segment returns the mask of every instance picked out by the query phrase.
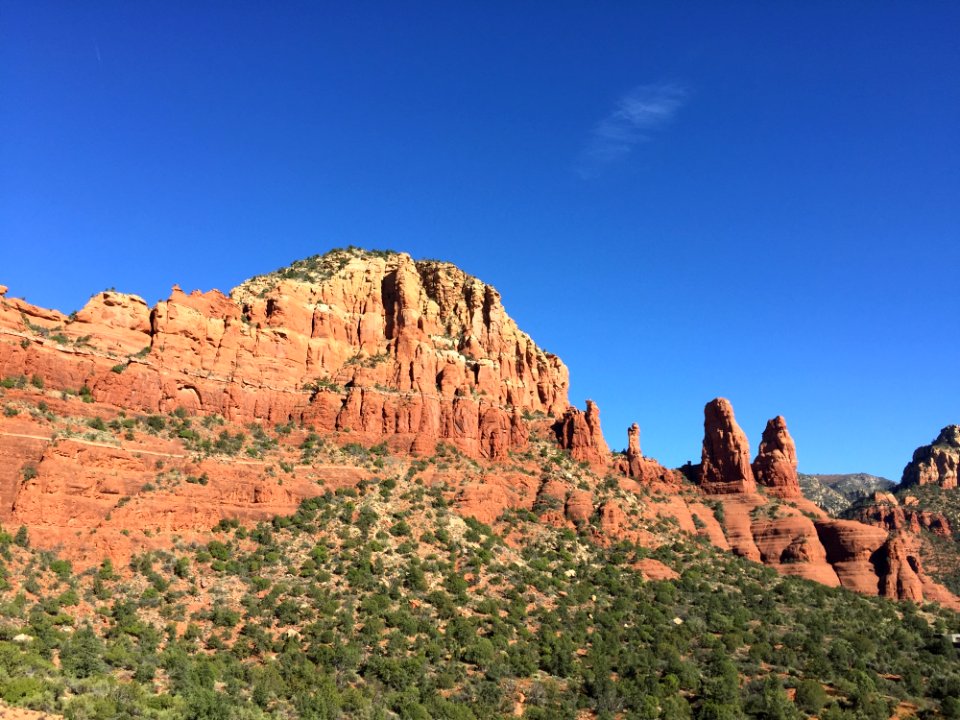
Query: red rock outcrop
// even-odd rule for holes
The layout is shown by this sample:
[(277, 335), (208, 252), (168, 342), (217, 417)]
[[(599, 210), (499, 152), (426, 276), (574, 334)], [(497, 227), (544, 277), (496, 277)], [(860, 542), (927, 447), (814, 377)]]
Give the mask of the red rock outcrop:
[(920, 566), (917, 538), (904, 533), (894, 533), (887, 541), (874, 560), (880, 580), (880, 595), (918, 602), (924, 600), (924, 580), (921, 576), (923, 572)]
[(566, 411), (555, 426), (556, 437), (561, 447), (568, 450), (575, 460), (588, 462), (592, 467), (603, 468), (609, 460), (609, 449), (604, 439), (600, 424), (599, 409), (592, 400), (586, 400), (586, 412), (571, 406)]
[[(212, 458), (197, 462), (183, 455), (175, 443), (152, 438), (149, 450), (141, 446), (108, 446), (78, 439), (61, 439), (47, 445), (36, 465), (36, 473), (21, 484), (7, 520), (14, 526), (21, 524), (29, 527), (31, 541), (41, 547), (60, 547), (82, 565), (99, 563), (105, 555), (122, 560), (139, 548), (160, 548), (169, 546), (176, 534), (183, 538), (205, 533), (225, 516), (253, 521), (294, 512), (302, 500), (339, 487), (354, 487), (367, 473), (352, 467), (310, 468), (281, 480), (265, 474), (266, 463), (244, 462)], [(185, 480), (191, 476), (204, 478), (202, 483)]]
[[(600, 543), (625, 539), (655, 546), (676, 530), (706, 537), (712, 544), (792, 574), (869, 593), (953, 602), (957, 599), (925, 576), (912, 537), (891, 531), (937, 526), (938, 520), (900, 507), (875, 520), (881, 527), (826, 519), (800, 497), (796, 476), (796, 451), (782, 418), (769, 421), (755, 463), (729, 402), (720, 398), (706, 405), (702, 459), (695, 478), (708, 500), (682, 486), (682, 477), (641, 453), (638, 426), (628, 429), (628, 451), (612, 463), (593, 401), (582, 412), (567, 405), (567, 370), (557, 357), (541, 350), (507, 316), (495, 289), (442, 262), (415, 262), (407, 255), (340, 251), (244, 283), (229, 294), (174, 291), (151, 310), (141, 298), (109, 291), (97, 294), (72, 317), (0, 294), (0, 376), (39, 376), (47, 390), (25, 388), (57, 403), (58, 392), (83, 390), (89, 406), (75, 397), (67, 413), (81, 429), (88, 418), (118, 418), (118, 411), (223, 416), (235, 430), (243, 423), (299, 423), (339, 443), (386, 444), (395, 452), (431, 455), (443, 441), (471, 459), (458, 458), (439, 482), (461, 513), (492, 524), (508, 509), (534, 510), (543, 521), (562, 527), (585, 526)], [(292, 512), (301, 500), (336, 486), (355, 486), (369, 474), (357, 467), (300, 465), (280, 479), (260, 461), (191, 457), (176, 439), (114, 434), (109, 444), (74, 438), (51, 442), (52, 426), (41, 432), (0, 417), (0, 520), (26, 524), (38, 545), (68, 547), (93, 564), (106, 553), (120, 558), (144, 547), (167, 547), (175, 537), (191, 539), (226, 516), (254, 520)], [(551, 429), (561, 447), (593, 470), (545, 470), (522, 451)], [(953, 435), (944, 430), (930, 455), (919, 458), (918, 476), (956, 485), (956, 462), (950, 465)], [(605, 477), (638, 496), (622, 503), (604, 495), (596, 479), (612, 469), (623, 473)], [(283, 466), (298, 457), (294, 444), (273, 460)], [(210, 481), (196, 484), (183, 478), (201, 475)], [(440, 473), (439, 462), (423, 474)]]
[(483, 523), (492, 524), (508, 509), (533, 509), (540, 483), (537, 479), (526, 474), (514, 472), (500, 472), (484, 475), (475, 482), (468, 482), (461, 487), (455, 499), (455, 506), (461, 515), (473, 517)]
[(840, 581), (835, 570), (827, 561), (827, 553), (819, 539), (815, 525), (809, 518), (798, 514), (771, 520), (763, 519), (754, 522), (751, 528), (751, 532), (763, 563), (774, 567), (783, 574), (797, 576), (816, 581), (829, 586), (840, 586)]
[(640, 572), (643, 577), (648, 581), (669, 580), (674, 580), (679, 578), (679, 574), (675, 571), (656, 559), (650, 558), (643, 558), (635, 563), (633, 567)]
[(700, 487), (709, 494), (750, 493), (756, 491), (756, 484), (750, 461), (749, 444), (745, 435), (736, 422), (730, 401), (723, 398), (716, 398), (705, 405), (704, 437), (700, 470)]
[(833, 567), (843, 587), (867, 594), (880, 594), (880, 581), (872, 560), (874, 554), (886, 543), (888, 535), (885, 530), (853, 521), (843, 520), (822, 520), (815, 523), (818, 535), (826, 551), (828, 561)]
[(640, 431), (638, 424), (634, 423), (628, 430), (628, 446), (625, 454), (617, 457), (613, 464), (615, 470), (644, 484), (657, 483), (664, 483), (672, 485), (679, 485), (683, 480), (682, 475), (678, 471), (665, 468), (657, 460), (641, 455), (639, 439)]
[[(526, 413), (557, 417), (567, 409), (568, 371), (557, 357), (543, 351), (506, 315), (496, 290), (446, 263), (413, 261), (408, 255), (338, 251), (244, 283), (227, 296), (216, 291), (185, 293), (175, 287), (170, 298), (149, 311), (141, 298), (111, 292), (99, 293), (73, 318), (6, 297), (0, 298), (0, 374), (41, 374), (53, 388), (74, 390), (87, 385), (95, 400), (131, 410), (162, 413), (178, 408), (205, 414), (217, 413), (233, 421), (306, 422), (323, 432), (351, 433), (353, 441), (374, 442), (387, 438), (396, 449), (429, 451), (438, 440), (450, 442), (472, 457), (497, 459), (525, 446), (528, 434), (520, 415)], [(589, 446), (575, 452), (599, 464), (606, 453), (595, 406), (586, 413)]]
[(932, 444), (919, 447), (914, 453), (912, 460), (904, 469), (901, 485), (906, 486), (934, 484), (947, 489), (956, 488), (958, 484), (958, 467), (960, 467), (960, 425), (951, 425), (942, 429)]
[(864, 523), (881, 527), (893, 532), (904, 531), (918, 535), (923, 528), (942, 537), (952, 537), (952, 529), (948, 519), (941, 513), (916, 509), (909, 504), (909, 495), (902, 506), (893, 494), (884, 492), (876, 492), (870, 499), (859, 502), (849, 510), (847, 516)]
[(628, 475), (632, 477), (638, 477), (640, 473), (639, 470), (639, 462), (643, 457), (640, 445), (640, 429), (637, 423), (633, 423), (628, 429), (627, 433), (628, 437), (628, 444), (626, 452), (626, 458), (628, 465)]
[[(119, 293), (112, 291), (106, 291), (93, 296), (65, 327), (66, 334), (75, 341), (84, 344), (95, 341), (97, 347), (108, 352), (113, 352), (123, 355), (134, 355), (150, 347), (151, 341), (151, 328), (150, 309), (146, 302), (138, 296)], [(83, 343), (81, 338), (89, 338)]]
[(756, 482), (765, 488), (769, 494), (782, 498), (802, 498), (797, 472), (798, 461), (795, 444), (787, 429), (786, 422), (781, 415), (768, 421), (763, 433), (757, 456), (752, 465)]

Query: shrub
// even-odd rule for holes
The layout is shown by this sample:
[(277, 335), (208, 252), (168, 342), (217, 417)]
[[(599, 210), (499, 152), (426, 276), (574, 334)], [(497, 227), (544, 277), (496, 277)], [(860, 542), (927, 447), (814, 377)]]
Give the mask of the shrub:
[(819, 682), (811, 679), (807, 679), (800, 682), (796, 690), (795, 703), (800, 709), (809, 714), (817, 714), (821, 710), (828, 700), (827, 694)]

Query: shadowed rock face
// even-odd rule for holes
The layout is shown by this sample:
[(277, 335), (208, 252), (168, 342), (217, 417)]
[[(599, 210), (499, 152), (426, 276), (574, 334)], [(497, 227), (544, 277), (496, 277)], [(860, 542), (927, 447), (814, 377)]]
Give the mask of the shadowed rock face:
[(604, 467), (609, 459), (610, 453), (602, 433), (598, 406), (591, 400), (587, 400), (585, 413), (574, 407), (568, 408), (554, 428), (558, 442), (563, 449), (568, 449), (573, 458), (580, 461), (585, 461), (598, 468)]
[(787, 429), (786, 421), (781, 415), (768, 421), (764, 431), (758, 454), (752, 466), (757, 483), (767, 488), (768, 493), (783, 498), (802, 498), (797, 472), (797, 456), (795, 444)]
[(960, 467), (960, 425), (951, 425), (942, 429), (937, 438), (929, 445), (922, 446), (915, 451), (911, 462), (905, 467), (902, 478), (902, 486), (935, 484), (947, 489), (958, 487), (958, 467)]
[(854, 505), (845, 513), (845, 517), (892, 531), (903, 531), (914, 534), (919, 534), (923, 528), (944, 538), (952, 537), (952, 529), (947, 517), (939, 512), (921, 510), (912, 506), (918, 500), (912, 496), (905, 496), (903, 506), (893, 494), (885, 492), (876, 492), (869, 498), (865, 498)]
[(704, 437), (700, 473), (700, 485), (707, 494), (721, 494), (751, 492), (756, 491), (756, 483), (750, 461), (749, 443), (744, 433), (736, 422), (732, 406), (729, 401), (723, 398), (716, 398), (705, 405)]

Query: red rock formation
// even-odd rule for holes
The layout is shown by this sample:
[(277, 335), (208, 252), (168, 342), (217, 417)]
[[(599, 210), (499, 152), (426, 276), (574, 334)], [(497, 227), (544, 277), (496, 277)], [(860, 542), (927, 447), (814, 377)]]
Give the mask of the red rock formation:
[(774, 567), (783, 574), (797, 576), (816, 581), (829, 586), (840, 586), (840, 581), (834, 569), (827, 561), (826, 551), (820, 542), (813, 521), (802, 515), (793, 515), (774, 519), (759, 519), (752, 524), (751, 532), (763, 563)]
[(634, 569), (638, 570), (644, 578), (649, 581), (668, 580), (674, 580), (680, 577), (678, 573), (661, 562), (652, 558), (644, 558), (633, 564)]
[[(441, 440), (473, 459), (443, 482), (460, 513), (493, 523), (507, 509), (534, 509), (545, 522), (564, 527), (593, 523), (591, 531), (600, 543), (624, 539), (654, 545), (666, 534), (645, 529), (637, 520), (670, 520), (679, 531), (701, 535), (717, 546), (770, 564), (783, 572), (872, 593), (956, 600), (924, 575), (911, 539), (858, 523), (822, 519), (812, 524), (796, 488), (796, 453), (781, 417), (768, 424), (755, 464), (750, 465), (748, 444), (726, 399), (708, 403), (699, 484), (725, 511), (723, 528), (707, 505), (677, 490), (680, 476), (641, 454), (638, 427), (629, 429), (627, 455), (612, 464), (621, 488), (637, 492), (627, 513), (618, 501), (608, 498), (596, 509), (592, 474), (538, 477), (516, 453), (507, 471), (504, 460), (552, 427), (561, 446), (599, 472), (612, 469), (596, 405), (588, 400), (585, 413), (567, 406), (567, 371), (558, 358), (539, 349), (507, 316), (494, 289), (444, 263), (416, 262), (404, 255), (339, 252), (246, 282), (227, 296), (217, 291), (185, 293), (177, 288), (151, 311), (139, 297), (101, 292), (71, 318), (0, 294), (0, 375), (37, 375), (45, 381), (51, 404), (60, 391), (88, 387), (100, 414), (116, 417), (116, 411), (221, 414), (231, 423), (297, 421), (342, 443), (386, 444), (395, 452), (432, 454)], [(109, 446), (79, 439), (48, 442), (45, 435), (0, 417), (0, 520), (27, 524), (38, 546), (63, 546), (94, 564), (106, 553), (121, 558), (138, 549), (169, 546), (174, 536), (190, 540), (225, 516), (251, 520), (292, 512), (300, 500), (337, 486), (358, 484), (368, 473), (350, 466), (301, 466), (281, 483), (256, 461), (217, 459), (193, 460), (175, 440), (141, 439)], [(208, 473), (207, 485), (158, 480), (157, 458), (179, 477)], [(925, 525), (922, 513), (894, 515), (885, 527)], [(762, 486), (790, 502), (768, 511), (768, 498), (757, 493), (754, 471)], [(942, 483), (950, 483), (949, 464), (933, 462)], [(89, 406), (74, 398), (67, 414), (84, 415)], [(29, 462), (37, 472), (24, 481), (22, 469)]]
[(723, 398), (717, 398), (708, 403), (705, 407), (704, 437), (700, 473), (700, 487), (709, 494), (750, 493), (757, 489), (750, 461), (749, 444), (745, 435), (736, 422), (730, 402)]
[(472, 517), (486, 524), (493, 524), (507, 509), (533, 509), (540, 483), (537, 479), (523, 473), (511, 472), (499, 472), (495, 474), (486, 474), (476, 482), (469, 482), (461, 487), (455, 499), (455, 506), (461, 515)]
[(66, 326), (65, 331), (75, 342), (88, 336), (88, 343), (94, 341), (97, 347), (108, 352), (113, 352), (123, 355), (134, 355), (149, 347), (151, 342), (151, 330), (150, 309), (145, 301), (138, 296), (107, 291), (94, 295)]
[(915, 509), (911, 505), (909, 495), (902, 506), (892, 493), (876, 492), (870, 499), (858, 502), (849, 512), (848, 517), (864, 523), (884, 528), (893, 532), (904, 531), (918, 535), (923, 528), (942, 537), (952, 537), (952, 531), (949, 521), (942, 513)]
[(911, 462), (905, 467), (901, 483), (904, 486), (935, 484), (947, 489), (958, 487), (958, 467), (960, 467), (960, 425), (951, 425), (942, 429), (932, 444), (920, 447), (915, 451)]
[[(320, 477), (310, 468), (282, 480), (264, 475), (265, 465), (212, 458), (197, 462), (174, 451), (183, 449), (171, 442), (152, 439), (149, 451), (141, 446), (108, 446), (75, 439), (60, 439), (48, 445), (36, 465), (36, 475), (22, 483), (7, 519), (13, 525), (28, 525), (32, 542), (41, 547), (61, 547), (82, 566), (99, 563), (106, 554), (122, 560), (139, 548), (168, 548), (176, 535), (187, 537), (205, 533), (223, 517), (236, 517), (249, 522), (294, 512), (302, 500), (339, 487), (353, 487), (367, 474), (352, 467), (325, 468)], [(205, 477), (204, 484), (185, 482), (186, 476)], [(166, 479), (160, 481), (157, 460), (161, 459)]]
[(626, 458), (629, 466), (629, 470), (628, 474), (632, 477), (637, 477), (639, 474), (638, 469), (639, 461), (643, 458), (640, 446), (640, 429), (637, 423), (633, 423), (627, 431), (628, 439), (628, 444), (626, 452)]
[(902, 533), (896, 533), (888, 539), (874, 560), (880, 580), (880, 594), (887, 597), (896, 598), (918, 602), (924, 599), (924, 579), (920, 564), (917, 537)]
[(565, 517), (571, 522), (578, 526), (586, 524), (590, 521), (594, 514), (593, 495), (589, 490), (585, 490), (576, 489), (570, 491), (565, 499), (564, 510)]
[(781, 415), (768, 421), (764, 431), (758, 453), (752, 467), (756, 481), (767, 489), (768, 494), (783, 498), (802, 498), (797, 472), (797, 457), (795, 444), (788, 431), (785, 420)]
[(843, 587), (867, 594), (880, 594), (880, 580), (872, 561), (874, 555), (887, 541), (887, 531), (856, 522), (844, 520), (822, 520), (815, 523), (819, 538), (826, 551), (828, 561), (833, 567)]
[[(162, 413), (178, 408), (205, 414), (216, 413), (234, 421), (307, 422), (324, 432), (356, 433), (352, 440), (372, 443), (388, 438), (396, 448), (429, 452), (438, 440), (450, 442), (472, 457), (501, 459), (528, 442), (522, 412), (558, 417), (567, 407), (567, 370), (557, 357), (544, 352), (506, 315), (496, 290), (446, 263), (413, 261), (408, 255), (338, 251), (273, 275), (254, 278), (225, 296), (217, 291), (186, 293), (175, 287), (170, 297), (148, 312), (141, 298), (109, 292), (96, 295), (73, 319), (8, 297), (0, 297), (0, 374), (41, 374), (52, 388), (75, 390), (86, 384), (97, 401), (132, 410)], [(595, 407), (587, 412), (591, 448), (581, 451), (599, 464), (605, 452)]]
[(673, 485), (679, 485), (682, 481), (682, 475), (677, 471), (667, 469), (654, 459), (643, 456), (640, 450), (639, 438), (640, 432), (639, 426), (635, 423), (628, 430), (628, 445), (625, 455), (618, 456), (613, 464), (615, 470), (636, 480), (641, 484), (662, 483)]
[(36, 472), (37, 467), (49, 442), (35, 435), (35, 426), (31, 423), (24, 423), (8, 420), (2, 425), (5, 433), (0, 442), (0, 521), (7, 522), (11, 515), (24, 478)]
[(571, 457), (579, 461), (585, 461), (598, 468), (604, 467), (609, 459), (609, 449), (604, 439), (600, 425), (599, 408), (592, 400), (587, 400), (585, 413), (571, 406), (566, 411), (555, 426), (555, 432), (559, 443), (562, 448), (570, 451)]

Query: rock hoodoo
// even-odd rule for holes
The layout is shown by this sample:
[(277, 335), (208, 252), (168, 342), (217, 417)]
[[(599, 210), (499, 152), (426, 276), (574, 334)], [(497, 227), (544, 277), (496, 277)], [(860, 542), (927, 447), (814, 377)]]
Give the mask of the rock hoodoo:
[(722, 494), (752, 492), (756, 490), (756, 483), (750, 461), (749, 443), (745, 435), (735, 420), (733, 409), (729, 401), (723, 398), (716, 398), (705, 405), (704, 437), (700, 473), (700, 485), (707, 494)]
[(568, 450), (574, 459), (587, 462), (596, 467), (603, 467), (609, 459), (609, 449), (604, 439), (600, 425), (599, 408), (592, 400), (586, 400), (586, 412), (570, 406), (554, 427), (560, 447)]
[(784, 498), (802, 498), (797, 472), (797, 456), (795, 444), (788, 431), (785, 420), (781, 415), (769, 420), (763, 433), (759, 451), (752, 467), (757, 483), (765, 487), (769, 494)]
[(676, 485), (682, 482), (682, 476), (678, 471), (665, 469), (659, 462), (652, 458), (644, 457), (640, 448), (640, 427), (634, 422), (627, 430), (628, 444), (625, 453), (617, 458), (614, 467), (621, 473), (642, 483), (658, 482)]
[(960, 467), (960, 425), (949, 425), (941, 430), (937, 438), (929, 445), (922, 446), (915, 451), (911, 462), (905, 467), (902, 478), (902, 486), (935, 484), (946, 489), (958, 487), (958, 467)]

